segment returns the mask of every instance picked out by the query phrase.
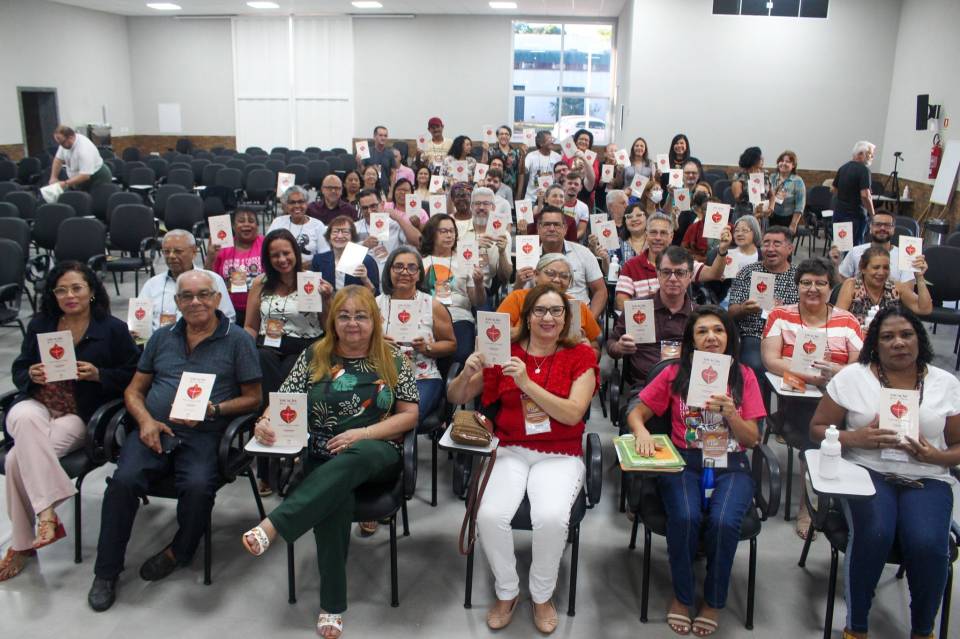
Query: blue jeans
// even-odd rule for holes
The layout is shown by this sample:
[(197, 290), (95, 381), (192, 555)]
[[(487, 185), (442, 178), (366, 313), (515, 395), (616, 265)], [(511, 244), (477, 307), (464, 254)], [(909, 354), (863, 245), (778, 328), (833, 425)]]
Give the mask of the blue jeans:
[(476, 332), (476, 328), (474, 324), (466, 319), (453, 322), (453, 328), (455, 337), (457, 344), (454, 356), (454, 361), (462, 365), (475, 349)]
[(419, 406), (418, 433), (421, 432), (421, 427), (425, 419), (436, 410), (439, 404), (444, 387), (444, 381), (441, 379), (425, 379), (416, 381), (420, 399)]
[(761, 389), (763, 382), (765, 369), (762, 362), (761, 353), (761, 342), (760, 338), (749, 336), (741, 336), (740, 353), (739, 361), (753, 370), (757, 379), (761, 384)]
[(843, 505), (850, 532), (845, 557), (845, 597), (848, 610), (847, 629), (857, 632), (867, 632), (869, 612), (877, 584), (894, 543), (899, 547), (911, 597), (911, 633), (919, 635), (931, 635), (946, 584), (949, 558), (949, 536), (953, 499), (950, 485), (943, 481), (932, 479), (923, 480), (924, 489), (897, 486), (886, 481), (882, 475), (868, 469), (877, 493), (872, 499), (848, 500)]
[(704, 586), (704, 600), (710, 607), (719, 609), (725, 606), (732, 566), (739, 541), (742, 519), (753, 501), (754, 487), (745, 452), (728, 453), (728, 468), (716, 470), (715, 487), (708, 512), (703, 513), (700, 485), (702, 455), (700, 449), (680, 450), (687, 464), (681, 473), (660, 475), (657, 479), (667, 519), (666, 537), (675, 598), (684, 605), (691, 606), (695, 603), (694, 563), (701, 536), (701, 522), (706, 519), (703, 537), (707, 560), (707, 568)]
[(864, 242), (864, 235), (866, 227), (867, 212), (861, 207), (858, 214), (852, 214), (842, 211), (835, 211), (832, 219), (832, 223), (853, 222), (853, 244), (857, 245)]

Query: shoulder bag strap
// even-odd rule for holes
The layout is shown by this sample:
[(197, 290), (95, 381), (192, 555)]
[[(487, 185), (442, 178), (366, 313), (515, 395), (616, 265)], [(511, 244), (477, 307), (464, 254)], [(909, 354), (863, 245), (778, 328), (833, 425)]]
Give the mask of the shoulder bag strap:
[(497, 452), (495, 449), (488, 458), (482, 458), (476, 472), (472, 476), (467, 493), (466, 513), (465, 513), (459, 536), (459, 552), (463, 555), (470, 555), (473, 551), (476, 539), (476, 519), (479, 508), (496, 459)]

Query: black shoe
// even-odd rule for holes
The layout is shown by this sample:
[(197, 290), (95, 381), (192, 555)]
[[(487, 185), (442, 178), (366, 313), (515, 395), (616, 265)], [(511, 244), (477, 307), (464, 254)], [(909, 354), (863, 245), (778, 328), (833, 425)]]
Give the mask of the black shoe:
[(88, 603), (93, 610), (99, 612), (108, 610), (113, 604), (116, 598), (116, 590), (117, 578), (105, 578), (95, 577), (92, 585), (88, 594)]
[(170, 575), (178, 566), (176, 560), (169, 557), (166, 549), (147, 560), (140, 568), (139, 574), (142, 579), (148, 581), (155, 581), (160, 580)]

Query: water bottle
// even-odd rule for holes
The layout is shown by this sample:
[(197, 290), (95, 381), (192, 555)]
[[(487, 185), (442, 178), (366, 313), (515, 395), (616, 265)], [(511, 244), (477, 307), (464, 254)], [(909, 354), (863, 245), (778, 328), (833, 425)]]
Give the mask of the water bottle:
[(841, 455), (841, 445), (839, 442), (839, 432), (835, 425), (830, 425), (826, 431), (825, 438), (820, 446), (819, 469), (819, 474), (822, 479), (833, 479), (838, 478)]
[(620, 263), (619, 259), (617, 255), (613, 255), (610, 259), (609, 267), (607, 277), (607, 281), (611, 283), (615, 283), (618, 281), (620, 270)]
[(708, 510), (710, 502), (715, 486), (715, 460), (712, 458), (704, 458), (700, 483), (701, 487), (703, 508), (704, 511)]

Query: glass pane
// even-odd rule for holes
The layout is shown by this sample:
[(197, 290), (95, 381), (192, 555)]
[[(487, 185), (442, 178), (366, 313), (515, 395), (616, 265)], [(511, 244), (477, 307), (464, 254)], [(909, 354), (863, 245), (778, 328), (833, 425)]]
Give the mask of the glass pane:
[(799, 14), (800, 0), (773, 0), (773, 6), (770, 12), (770, 16), (785, 17), (797, 17)]
[(739, 15), (740, 4), (740, 0), (714, 0), (713, 5), (713, 14), (735, 15)]
[(565, 28), (564, 53), (564, 71), (563, 80), (565, 87), (573, 87), (575, 91), (609, 96), (611, 92), (612, 25), (603, 24), (566, 24)]
[(561, 25), (548, 23), (531, 23), (518, 21), (513, 23), (514, 55), (512, 85), (524, 85), (527, 91), (554, 93), (559, 90), (561, 57)]
[[(588, 129), (594, 136), (594, 145), (604, 145), (608, 143), (609, 132), (610, 100), (606, 98), (596, 98), (578, 97), (574, 94), (565, 93), (561, 107), (561, 117), (553, 131), (555, 138), (559, 141), (581, 129)], [(555, 108), (558, 101), (556, 98), (552, 107)]]
[(742, 0), (741, 5), (741, 15), (760, 15), (765, 16), (769, 15), (769, 9), (767, 6), (767, 0)]
[(821, 18), (827, 18), (828, 8), (828, 0), (802, 0), (800, 8), (800, 17)]

